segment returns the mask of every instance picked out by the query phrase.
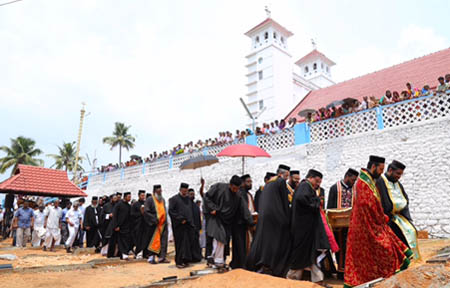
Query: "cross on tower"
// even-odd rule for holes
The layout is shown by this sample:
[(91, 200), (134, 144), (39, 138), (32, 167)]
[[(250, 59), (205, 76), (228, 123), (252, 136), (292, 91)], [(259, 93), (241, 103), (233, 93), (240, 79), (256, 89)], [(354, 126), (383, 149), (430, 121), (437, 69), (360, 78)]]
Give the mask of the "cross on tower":
[(313, 47), (313, 49), (316, 49), (317, 47), (317, 45), (314, 39), (312, 37), (311, 42), (311, 43)]
[(271, 16), (271, 12), (268, 7), (269, 6), (265, 6), (265, 11), (268, 18), (272, 17)]

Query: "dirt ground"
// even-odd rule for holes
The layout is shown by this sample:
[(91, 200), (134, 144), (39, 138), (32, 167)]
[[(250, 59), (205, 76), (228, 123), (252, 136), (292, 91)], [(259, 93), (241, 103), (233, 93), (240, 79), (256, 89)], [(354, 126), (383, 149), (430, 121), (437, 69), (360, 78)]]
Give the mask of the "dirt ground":
[[(55, 272), (28, 272), (0, 274), (0, 287), (15, 287), (19, 288), (40, 287), (83, 287), (87, 288), (144, 286), (160, 280), (164, 277), (173, 276), (180, 278), (188, 277), (191, 270), (205, 269), (205, 263), (201, 263), (185, 269), (177, 269), (174, 264), (173, 258), (169, 257), (172, 262), (168, 264), (151, 265), (146, 263), (134, 263), (112, 266), (102, 266), (98, 268)], [(242, 270), (236, 270), (222, 274), (208, 275), (195, 280), (185, 281), (175, 287), (278, 287), (314, 287), (311, 283), (287, 280), (254, 273)], [(77, 256), (65, 253), (64, 249), (59, 249), (55, 252), (46, 252), (29, 248), (10, 250), (8, 243), (0, 243), (0, 254), (13, 254), (19, 257), (15, 261), (1, 260), (0, 264), (11, 263), (14, 268), (21, 267), (33, 267), (45, 265), (60, 265), (85, 263), (91, 259), (103, 258), (98, 254)], [(427, 259), (435, 255), (437, 251), (446, 246), (450, 246), (450, 240), (420, 240), (422, 260), (413, 264), (412, 268), (421, 268)], [(342, 287), (342, 282), (333, 279), (330, 284), (334, 287)], [(435, 276), (429, 274), (428, 271), (418, 271), (426, 279)], [(407, 279), (414, 279), (403, 272), (397, 275)], [(443, 272), (435, 277), (446, 277)], [(414, 269), (407, 269), (408, 272), (414, 273)], [(444, 271), (450, 271), (448, 267), (443, 267)], [(170, 245), (169, 252), (174, 249)]]

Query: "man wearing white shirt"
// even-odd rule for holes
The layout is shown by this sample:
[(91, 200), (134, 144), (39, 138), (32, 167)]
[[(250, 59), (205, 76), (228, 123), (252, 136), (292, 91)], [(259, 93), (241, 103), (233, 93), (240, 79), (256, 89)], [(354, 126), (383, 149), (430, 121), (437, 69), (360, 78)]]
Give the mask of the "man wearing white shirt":
[(61, 224), (62, 210), (59, 206), (59, 200), (56, 200), (53, 205), (48, 206), (45, 211), (46, 221), (45, 226), (47, 231), (46, 232), (45, 241), (43, 250), (45, 251), (49, 248), (52, 252), (55, 245), (59, 245), (61, 238)]
[[(80, 229), (78, 233), (78, 238), (76, 238), (77, 242), (76, 241), (75, 246), (79, 246), (79, 247), (83, 248), (84, 244), (84, 240), (85, 232), (83, 229)], [(82, 223), (84, 221), (85, 209), (84, 205), (85, 203), (85, 199), (83, 198), (78, 199), (79, 205), (78, 211), (79, 210), (81, 214), (81, 219)]]
[(82, 228), (82, 220), (81, 222), (82, 216), (80, 210), (78, 209), (79, 205), (77, 201), (73, 203), (73, 208), (67, 212), (66, 216), (66, 220), (68, 227), (69, 232), (69, 236), (66, 242), (65, 241), (65, 245), (67, 252), (67, 253), (71, 253), (71, 248), (74, 243), (76, 237), (81, 225), (81, 230)]
[(39, 247), (45, 235), (45, 226), (44, 228), (45, 220), (45, 215), (44, 210), (45, 206), (41, 205), (40, 205), (38, 209), (34, 211), (34, 222), (32, 236), (32, 246), (35, 247)]

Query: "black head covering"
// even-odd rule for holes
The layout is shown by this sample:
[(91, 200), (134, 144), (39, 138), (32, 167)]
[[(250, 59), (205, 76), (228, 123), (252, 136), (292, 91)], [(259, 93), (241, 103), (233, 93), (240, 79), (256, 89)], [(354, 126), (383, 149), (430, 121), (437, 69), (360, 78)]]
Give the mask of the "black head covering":
[(132, 194), (130, 193), (132, 192), (126, 192), (123, 194), (125, 198), (127, 196)]
[(190, 188), (189, 187), (188, 192), (194, 192), (196, 191), (192, 188)]
[(146, 193), (146, 199), (150, 197), (152, 194), (150, 193)]
[(241, 180), (244, 181), (249, 178), (250, 178), (252, 177), (248, 174), (244, 174), (246, 175), (241, 176)]
[(93, 195), (92, 200), (98, 200), (98, 197), (96, 196), (94, 196)]
[(308, 172), (308, 174), (307, 178), (312, 177), (318, 177), (323, 178), (323, 174), (320, 172), (316, 170), (312, 169), (311, 168)]
[(385, 158), (377, 156), (371, 155), (369, 159), (369, 161), (375, 163), (384, 164), (385, 162)]
[(189, 184), (185, 183), (181, 183), (180, 185), (180, 189), (184, 188), (188, 189), (186, 188), (189, 188)]
[(157, 184), (153, 186), (153, 191), (157, 191), (156, 190), (161, 188), (161, 185), (159, 184)]
[(269, 179), (275, 176), (276, 176), (276, 174), (271, 172), (267, 172), (264, 178), (267, 179)]
[(300, 171), (298, 170), (291, 170), (290, 172), (290, 176), (296, 175), (300, 175)]
[(112, 199), (113, 197), (117, 195), (117, 193), (113, 193), (115, 194), (112, 194), (108, 197)]
[(240, 186), (242, 183), (242, 181), (240, 177), (236, 175), (233, 175), (231, 179), (230, 180), (230, 184), (237, 186)]
[(400, 169), (403, 170), (407, 167), (404, 164), (396, 160), (393, 160), (391, 164), (390, 164), (392, 168), (396, 169)]
[(282, 169), (285, 170), (290, 171), (290, 167), (286, 165), (282, 164), (280, 164), (278, 168), (278, 169)]
[(118, 192), (115, 194), (118, 196), (122, 196), (122, 193)]
[(347, 175), (352, 176), (358, 176), (359, 174), (359, 172), (354, 169), (350, 168), (349, 168), (346, 173)]
[(138, 195), (145, 193), (147, 192), (144, 190), (138, 190)]

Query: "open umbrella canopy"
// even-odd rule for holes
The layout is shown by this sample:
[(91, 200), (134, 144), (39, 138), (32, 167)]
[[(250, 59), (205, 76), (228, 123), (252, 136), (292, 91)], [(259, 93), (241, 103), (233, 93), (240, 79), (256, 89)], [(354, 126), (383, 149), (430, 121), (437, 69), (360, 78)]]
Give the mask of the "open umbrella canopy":
[(327, 110), (328, 109), (332, 107), (336, 107), (341, 105), (345, 103), (343, 100), (336, 100), (338, 101), (334, 101), (326, 106)]
[(202, 155), (183, 161), (180, 166), (180, 170), (193, 169), (195, 169), (203, 167), (212, 165), (219, 162), (218, 158), (214, 156), (210, 155)]
[(251, 157), (255, 158), (256, 157), (271, 157), (266, 151), (262, 149), (257, 146), (246, 144), (238, 144), (230, 146), (229, 146), (224, 149), (216, 156), (221, 157)]
[(140, 160), (141, 158), (141, 156), (135, 155), (131, 155), (130, 158), (132, 160)]
[(357, 101), (358, 101), (357, 99), (353, 98), (349, 98), (351, 97), (343, 99), (343, 101), (347, 104), (352, 104)]
[(306, 118), (308, 115), (309, 114), (311, 113), (312, 114), (316, 112), (316, 110), (312, 109), (303, 109), (305, 110), (301, 110), (298, 114), (298, 116)]

